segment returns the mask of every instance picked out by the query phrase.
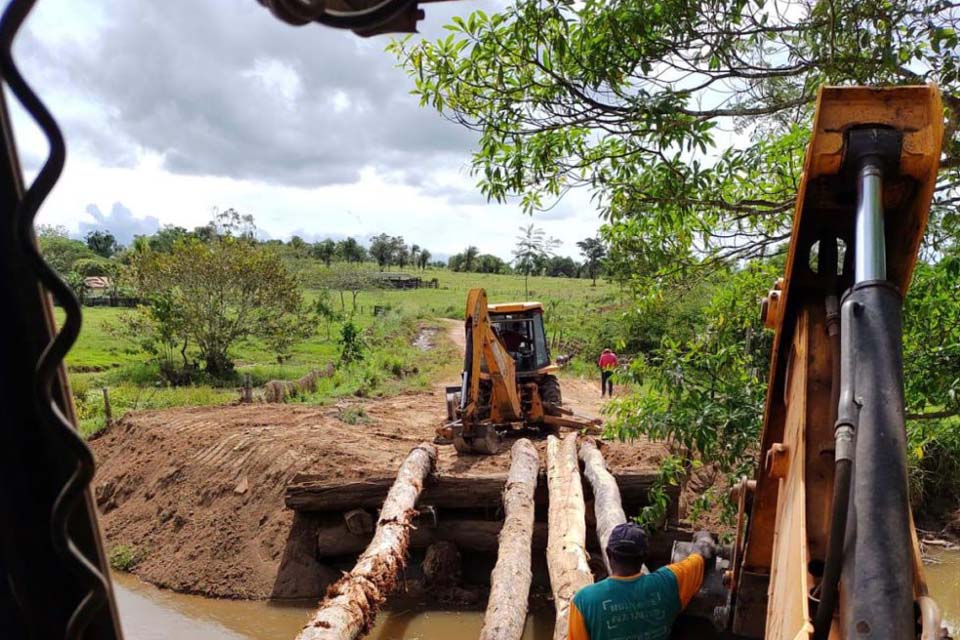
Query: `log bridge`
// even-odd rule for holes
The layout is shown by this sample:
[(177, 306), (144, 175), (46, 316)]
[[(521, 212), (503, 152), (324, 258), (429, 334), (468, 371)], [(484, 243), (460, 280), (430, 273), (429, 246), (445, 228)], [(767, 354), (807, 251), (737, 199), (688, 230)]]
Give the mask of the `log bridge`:
[[(555, 639), (565, 638), (567, 604), (577, 588), (607, 574), (601, 543), (614, 526), (647, 505), (647, 494), (655, 480), (655, 471), (611, 471), (605, 466), (600, 447), (591, 439), (570, 434), (563, 440), (551, 436), (545, 462), (530, 441), (520, 440), (513, 446), (510, 473), (479, 474), (443, 474), (434, 472), (436, 449), (425, 443), (413, 449), (397, 475), (342, 482), (308, 474), (296, 475), (286, 489), (285, 504), (296, 513), (274, 588), (274, 598), (317, 597), (327, 590), (319, 611), (300, 638), (359, 637), (369, 628), (377, 609), (402, 576), (440, 585), (453, 574), (468, 584), (491, 585), (482, 639), (519, 639), (526, 616), (530, 586), (552, 590), (557, 616)], [(690, 534), (670, 527), (651, 541), (650, 562), (653, 566), (668, 563), (673, 540)], [(353, 620), (334, 634), (327, 625), (339, 619)], [(673, 491), (669, 520), (676, 524), (677, 489)]]

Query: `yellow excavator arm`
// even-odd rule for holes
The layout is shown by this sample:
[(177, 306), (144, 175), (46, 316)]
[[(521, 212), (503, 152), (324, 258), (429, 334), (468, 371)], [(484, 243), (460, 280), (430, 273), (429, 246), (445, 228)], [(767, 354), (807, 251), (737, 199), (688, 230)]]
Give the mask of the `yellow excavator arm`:
[(758, 471), (754, 480), (744, 479), (734, 491), (740, 506), (732, 569), (727, 579), (731, 597), (721, 616), (736, 635), (777, 640), (940, 637), (937, 607), (928, 596), (908, 498), (900, 314), (925, 227), (937, 175), (944, 118), (938, 90), (930, 85), (892, 88), (828, 87), (821, 89), (798, 195), (786, 271), (763, 304), (765, 325), (775, 331)]
[(494, 331), (489, 315), (487, 294), (484, 289), (472, 289), (468, 296), (465, 318), (466, 342), (464, 365), (463, 404), (462, 419), (465, 423), (478, 421), (481, 417), (477, 414), (480, 404), (480, 380), (487, 377), (491, 381), (490, 416), (485, 417), (497, 423), (524, 420), (516, 373), (516, 364), (503, 343)]

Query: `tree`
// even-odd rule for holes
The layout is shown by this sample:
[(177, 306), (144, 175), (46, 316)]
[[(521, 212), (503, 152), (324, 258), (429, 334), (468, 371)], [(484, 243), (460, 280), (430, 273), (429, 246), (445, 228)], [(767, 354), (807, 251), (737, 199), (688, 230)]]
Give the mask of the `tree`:
[(395, 236), (390, 239), (391, 247), (391, 258), (394, 263), (398, 265), (402, 270), (409, 261), (409, 250), (402, 236)]
[(532, 222), (528, 225), (519, 227), (520, 235), (516, 237), (516, 244), (513, 252), (516, 269), (524, 274), (525, 297), (529, 297), (528, 276), (553, 255), (553, 251), (561, 242), (555, 238), (547, 237), (542, 229), (536, 227)]
[(364, 269), (338, 264), (331, 269), (324, 277), (324, 285), (327, 289), (338, 291), (341, 303), (341, 310), (346, 311), (344, 294), (350, 291), (352, 298), (351, 311), (355, 312), (357, 308), (357, 299), (360, 292), (373, 288), (375, 284), (373, 274)]
[[(589, 188), (609, 225), (603, 231), (612, 248), (622, 242), (639, 243), (641, 252), (659, 257), (643, 277), (668, 275), (688, 267), (703, 270), (722, 268), (725, 262), (784, 251), (818, 86), (851, 84), (890, 85), (937, 83), (943, 92), (949, 122), (960, 122), (960, 18), (954, 4), (945, 0), (838, 0), (830, 2), (743, 2), (739, 0), (581, 2), (515, 0), (498, 13), (453, 17), (449, 36), (437, 42), (404, 40), (389, 45), (415, 82), (415, 94), (448, 117), (479, 133), (472, 166), (484, 195), (499, 202), (519, 195), (528, 211), (547, 207), (573, 187)], [(949, 126), (926, 244), (934, 248), (960, 231), (955, 209), (960, 197), (960, 127)]]
[(430, 251), (425, 248), (421, 248), (418, 254), (418, 265), (421, 270), (425, 270), (430, 261), (431, 255)]
[(332, 261), (336, 255), (337, 245), (333, 240), (328, 238), (311, 246), (310, 251), (311, 256), (322, 261), (327, 267), (331, 266)]
[(577, 265), (572, 258), (565, 256), (552, 256), (546, 262), (545, 272), (547, 276), (556, 277), (565, 277), (574, 278), (577, 274)]
[(364, 261), (368, 255), (366, 251), (353, 237), (349, 237), (337, 243), (336, 248), (336, 254), (342, 261), (353, 263), (359, 263)]
[[(177, 242), (170, 253), (150, 251), (134, 255), (130, 268), (154, 319), (164, 332), (176, 324), (178, 336), (197, 345), (206, 370), (211, 376), (222, 377), (232, 372), (229, 349), (240, 340), (250, 337), (270, 338), (274, 332), (288, 330), (287, 317), (302, 314), (302, 296), (296, 279), (285, 266), (277, 254), (239, 237), (224, 234), (206, 243), (193, 239)], [(169, 319), (157, 313), (158, 306), (170, 307)]]
[(207, 226), (212, 230), (214, 238), (233, 237), (249, 241), (255, 241), (257, 230), (253, 215), (247, 214), (242, 214), (233, 208), (229, 208), (221, 212), (215, 207), (213, 211), (213, 218)]
[(64, 225), (50, 225), (42, 224), (36, 226), (35, 234), (38, 239), (43, 239), (55, 237), (67, 239), (69, 236), (69, 231)]
[(468, 246), (463, 255), (463, 271), (472, 272), (476, 270), (476, 261), (479, 254), (478, 248), (474, 246)]
[(308, 243), (304, 241), (299, 235), (294, 235), (289, 239), (288, 245), (295, 255), (302, 255), (308, 252)]
[(178, 385), (192, 382), (197, 369), (196, 364), (191, 361), (188, 354), (192, 334), (189, 330), (188, 318), (176, 299), (172, 291), (161, 291), (153, 294), (148, 304), (138, 307), (137, 313), (121, 315), (116, 322), (106, 326), (107, 332), (115, 337), (129, 341), (156, 359), (162, 377), (171, 384)]
[(71, 273), (76, 262), (83, 259), (94, 260), (100, 257), (95, 253), (82, 241), (71, 239), (64, 234), (56, 233), (47, 233), (38, 237), (38, 244), (41, 253), (50, 266), (62, 276), (66, 276)]
[(371, 239), (369, 252), (376, 262), (381, 271), (385, 270), (393, 260), (393, 253), (395, 249), (392, 238), (385, 233), (381, 233)]
[(121, 248), (114, 237), (109, 231), (101, 230), (92, 230), (87, 233), (85, 237), (86, 245), (95, 253), (104, 258), (109, 258), (117, 251)]
[(500, 258), (491, 254), (482, 254), (477, 257), (476, 262), (476, 271), (483, 273), (490, 273), (494, 274), (505, 273), (508, 269), (507, 264)]
[(409, 251), (409, 258), (411, 265), (416, 269), (419, 265), (419, 256), (421, 249), (418, 244), (412, 244)]
[(154, 234), (148, 237), (147, 241), (149, 248), (155, 251), (170, 252), (177, 241), (181, 241), (190, 236), (190, 232), (183, 227), (170, 225), (165, 225)]
[(115, 272), (115, 267), (117, 263), (99, 257), (97, 258), (84, 258), (76, 260), (72, 266), (72, 270), (84, 278), (89, 277), (107, 277), (112, 276)]
[(596, 278), (601, 262), (606, 255), (606, 248), (602, 240), (598, 237), (594, 238), (587, 238), (578, 242), (577, 245), (581, 250), (581, 254), (585, 260), (585, 266), (588, 274), (592, 281), (592, 286), (596, 286)]
[(297, 344), (311, 337), (316, 331), (315, 319), (302, 302), (289, 313), (272, 315), (265, 318), (263, 329), (264, 341), (274, 354), (278, 364), (282, 365), (292, 357), (292, 348)]
[(960, 291), (960, 248), (954, 247), (936, 263), (918, 262), (911, 287), (904, 303), (903, 321), (904, 337), (904, 370), (905, 392), (908, 415), (913, 419), (931, 420), (960, 415), (960, 306), (956, 303)]
[[(670, 484), (697, 461), (715, 463), (722, 472), (734, 476), (749, 474), (753, 464), (763, 411), (772, 335), (764, 330), (756, 307), (757, 291), (763, 291), (782, 271), (782, 265), (769, 261), (757, 261), (744, 269), (725, 271), (719, 274), (693, 330), (676, 321), (676, 309), (668, 308), (658, 316), (641, 306), (637, 311), (638, 317), (657, 317), (658, 323), (669, 325), (652, 351), (632, 360), (624, 376), (644, 386), (639, 393), (623, 397), (611, 405), (611, 430), (622, 438), (631, 439), (640, 435), (670, 443), (672, 456), (661, 467), (661, 479)], [(658, 522), (665, 505), (656, 502), (643, 510), (646, 524)], [(699, 505), (714, 497), (709, 494)], [(754, 336), (747, 346), (747, 335)]]
[(473, 246), (469, 246), (462, 252), (451, 256), (447, 265), (450, 270), (458, 272), (474, 272), (478, 271), (478, 267), (479, 251), (477, 247)]
[(322, 289), (318, 294), (315, 302), (314, 309), (315, 315), (325, 323), (327, 341), (331, 340), (331, 326), (332, 322), (338, 319), (339, 315), (334, 308), (330, 298), (330, 292), (326, 289)]

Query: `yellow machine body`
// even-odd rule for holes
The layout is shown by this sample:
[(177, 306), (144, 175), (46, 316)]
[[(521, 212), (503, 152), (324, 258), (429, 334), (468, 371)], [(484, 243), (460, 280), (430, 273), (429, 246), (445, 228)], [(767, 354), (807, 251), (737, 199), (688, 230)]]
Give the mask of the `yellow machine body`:
[[(903, 137), (897, 171), (884, 176), (882, 195), (887, 281), (906, 295), (924, 231), (937, 174), (943, 130), (943, 115), (938, 89), (928, 86), (888, 88), (824, 87), (820, 92), (797, 199), (785, 272), (763, 303), (765, 325), (775, 332), (757, 474), (754, 480), (743, 480), (734, 492), (739, 500), (739, 514), (732, 569), (726, 580), (731, 588), (731, 630), (738, 635), (782, 640), (807, 639), (814, 633), (811, 594), (816, 589), (828, 546), (834, 478), (834, 423), (837, 408), (831, 404), (831, 380), (835, 368), (823, 300), (830, 288), (846, 290), (852, 285), (855, 255), (854, 220), (857, 197), (856, 178), (843, 171), (847, 132), (856, 127), (874, 126), (896, 130)], [(912, 582), (916, 601), (923, 607), (927, 595), (915, 530), (913, 534), (913, 574), (901, 578)], [(838, 610), (828, 634), (832, 638), (846, 638), (838, 621), (851, 603), (841, 589)], [(840, 263), (831, 275), (822, 263), (826, 256)], [(909, 507), (902, 516), (914, 531)]]
[(477, 288), (468, 293), (465, 317), (465, 354), (460, 386), (447, 387), (447, 421), (437, 432), (441, 438), (452, 440), (458, 452), (492, 454), (499, 450), (501, 432), (534, 426), (537, 430), (553, 430), (560, 427), (582, 428), (595, 427), (599, 421), (578, 416), (562, 406), (559, 382), (554, 374), (559, 368), (551, 361), (543, 320), (543, 306), (538, 302), (489, 304), (485, 290)]

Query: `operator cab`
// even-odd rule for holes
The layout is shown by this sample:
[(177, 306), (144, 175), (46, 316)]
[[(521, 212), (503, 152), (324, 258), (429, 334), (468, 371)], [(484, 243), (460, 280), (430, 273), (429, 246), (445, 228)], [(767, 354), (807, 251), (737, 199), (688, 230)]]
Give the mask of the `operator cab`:
[(489, 305), (489, 315), (493, 329), (515, 361), (518, 375), (537, 374), (550, 365), (551, 359), (544, 328), (543, 309), (539, 302)]

